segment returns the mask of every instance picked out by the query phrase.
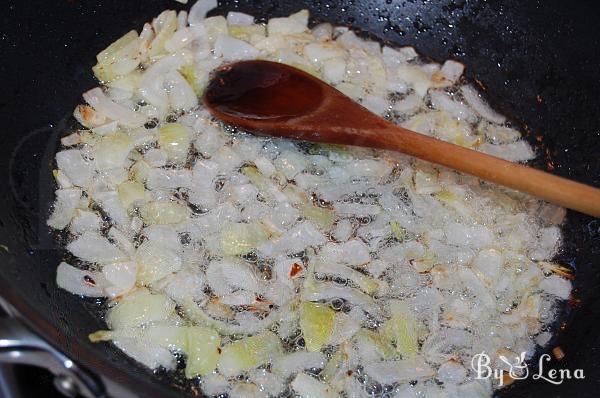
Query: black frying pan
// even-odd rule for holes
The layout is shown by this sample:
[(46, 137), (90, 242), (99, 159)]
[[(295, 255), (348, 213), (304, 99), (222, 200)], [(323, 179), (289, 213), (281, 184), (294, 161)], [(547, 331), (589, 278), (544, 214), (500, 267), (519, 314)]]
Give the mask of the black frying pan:
[[(80, 101), (80, 94), (95, 84), (90, 70), (95, 54), (131, 28), (137, 29), (164, 9), (185, 7), (174, 1), (67, 0), (4, 1), (0, 18), (0, 143), (0, 245), (0, 294), (20, 312), (27, 324), (62, 351), (105, 381), (109, 379), (112, 393), (116, 384), (143, 396), (174, 396), (191, 388), (184, 381), (151, 373), (109, 345), (89, 343), (87, 334), (103, 326), (96, 313), (98, 306), (56, 288), (55, 271), (63, 253), (45, 224), (54, 189), (51, 177), (52, 158), (73, 107)], [(314, 20), (350, 25), (393, 43), (413, 45), (424, 54), (438, 61), (453, 57), (468, 64), (467, 76), (487, 89), (491, 103), (524, 123), (531, 140), (537, 143), (541, 156), (536, 166), (552, 168), (552, 172), (600, 187), (600, 102), (597, 97), (600, 92), (600, 31), (594, 6), (582, 2), (509, 0), (505, 1), (459, 1), (397, 0), (342, 1), (226, 0), (214, 14), (236, 9), (264, 18), (284, 15), (308, 7)], [(563, 361), (548, 366), (571, 369), (584, 368), (586, 379), (566, 381), (559, 387), (540, 380), (519, 382), (500, 392), (498, 396), (535, 397), (599, 396), (600, 380), (600, 284), (600, 221), (570, 211), (565, 229), (565, 245), (557, 260), (575, 267), (576, 277), (572, 310), (564, 314), (565, 326), (552, 345), (560, 345), (567, 354)]]

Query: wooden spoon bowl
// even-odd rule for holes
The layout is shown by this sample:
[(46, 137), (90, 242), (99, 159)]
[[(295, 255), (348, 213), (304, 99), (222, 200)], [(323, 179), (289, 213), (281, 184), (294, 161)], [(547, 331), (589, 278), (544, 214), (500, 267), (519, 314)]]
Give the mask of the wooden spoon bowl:
[(374, 114), (337, 90), (315, 77), (301, 70), (284, 64), (269, 61), (255, 60), (237, 62), (220, 68), (215, 71), (204, 95), (204, 102), (213, 115), (227, 123), (257, 134), (323, 143), (360, 146), (397, 151), (487, 180), (596, 217), (600, 217), (600, 190), (595, 188), (528, 167), (420, 134), (400, 127)]

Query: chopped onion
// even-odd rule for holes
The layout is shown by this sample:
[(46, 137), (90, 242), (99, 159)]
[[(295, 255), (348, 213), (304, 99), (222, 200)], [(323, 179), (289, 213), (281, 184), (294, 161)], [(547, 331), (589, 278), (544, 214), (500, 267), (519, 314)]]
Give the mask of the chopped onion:
[(232, 293), (235, 289), (242, 289), (254, 292), (259, 292), (259, 280), (255, 271), (248, 264), (235, 261), (214, 261), (209, 264), (206, 273), (207, 281), (212, 290), (219, 295), (224, 295)]
[(112, 120), (114, 120), (126, 127), (134, 128), (142, 125), (145, 123), (145, 119), (142, 115), (112, 101), (104, 94), (101, 88), (97, 87), (83, 94), (85, 101), (97, 111)]
[(256, 58), (259, 52), (255, 47), (241, 40), (236, 39), (229, 36), (219, 35), (215, 43), (215, 55), (222, 56), (225, 60), (246, 59)]
[(299, 373), (292, 382), (291, 386), (298, 395), (303, 398), (332, 398), (337, 396), (334, 392), (332, 388), (325, 383), (303, 373)]
[(107, 282), (112, 286), (106, 288), (106, 291), (110, 297), (115, 297), (124, 294), (133, 288), (135, 284), (137, 268), (136, 263), (132, 262), (124, 262), (120, 263), (116, 263), (104, 265), (102, 269), (102, 273)]
[(49, 226), (55, 229), (63, 229), (70, 223), (75, 214), (76, 209), (79, 207), (81, 199), (82, 193), (80, 189), (71, 188), (69, 189), (60, 189), (56, 191), (56, 200), (53, 211), (47, 222)]
[(539, 287), (549, 294), (555, 295), (561, 299), (566, 299), (569, 297), (571, 289), (571, 283), (567, 280), (555, 275), (551, 275), (543, 279)]
[(159, 137), (158, 142), (161, 148), (167, 153), (169, 161), (176, 163), (184, 163), (187, 159), (191, 138), (191, 134), (188, 128), (179, 123), (170, 123), (162, 126), (159, 130)]
[(166, 76), (165, 84), (169, 86), (170, 90), (169, 93), (169, 99), (171, 106), (174, 110), (190, 110), (194, 108), (198, 105), (198, 98), (194, 89), (178, 71), (171, 71)]
[(123, 297), (116, 306), (109, 310), (107, 316), (107, 324), (114, 329), (120, 329), (140, 326), (151, 322), (155, 322), (165, 320), (172, 314), (175, 308), (175, 303), (163, 294), (153, 294), (149, 291), (145, 289), (138, 289), (135, 292)]
[[(206, 18), (206, 13), (218, 5), (215, 0), (199, 0), (190, 11), (164, 11), (139, 32), (130, 31), (98, 55), (93, 71), (104, 84), (83, 94), (87, 105), (79, 105), (72, 114), (86, 129), (63, 133), (53, 175), (59, 188), (48, 224), (72, 237), (66, 247), (88, 270), (61, 263), (57, 271), (57, 284), (73, 293), (108, 298), (107, 329), (90, 334), (91, 341), (110, 341), (135, 360), (147, 366), (177, 370), (176, 354), (185, 361), (185, 377), (198, 378), (199, 395), (265, 396), (293, 393), (303, 397), (363, 396), (370, 385), (394, 386), (396, 396), (490, 396), (495, 386), (490, 380), (471, 381), (463, 363), (478, 352), (512, 356), (521, 351), (531, 356), (537, 344), (548, 344), (559, 307), (571, 295), (570, 269), (548, 262), (559, 250), (565, 210), (459, 173), (391, 152), (348, 146), (303, 143), (251, 135), (217, 123), (199, 101), (213, 71), (224, 62), (260, 58), (292, 65), (325, 81), (367, 108), (411, 130), (514, 161), (525, 161), (536, 155), (517, 129), (505, 126), (506, 119), (485, 103), (474, 85), (462, 85), (463, 64), (450, 60), (440, 64), (421, 58), (412, 47), (393, 48), (361, 37), (348, 28), (321, 24), (309, 31), (307, 10), (259, 24), (249, 15), (237, 12)], [(491, 363), (492, 371), (508, 368), (497, 361)]]
[(273, 396), (278, 396), (284, 391), (285, 387), (285, 380), (281, 377), (270, 372), (264, 369), (257, 369), (249, 373), (249, 380), (256, 384), (260, 391)]
[(82, 152), (78, 149), (69, 149), (61, 151), (56, 154), (56, 161), (59, 168), (69, 179), (74, 185), (81, 187), (88, 187), (91, 181), (93, 171), (91, 163), (85, 160), (84, 160)]
[(536, 156), (530, 145), (525, 141), (516, 141), (518, 142), (501, 145), (496, 145), (485, 143), (479, 147), (482, 152), (514, 162), (520, 162), (532, 159)]
[(170, 274), (178, 271), (182, 265), (182, 260), (178, 252), (160, 242), (147, 241), (141, 244), (137, 249), (135, 257), (138, 265), (137, 280), (141, 285), (149, 285), (158, 280)]
[(420, 356), (412, 359), (393, 361), (386, 361), (370, 363), (365, 365), (365, 372), (372, 378), (378, 382), (384, 384), (391, 384), (401, 382), (406, 382), (431, 377), (436, 373), (434, 371)]
[(99, 272), (95, 272), (85, 271), (74, 267), (64, 262), (61, 262), (57, 269), (56, 281), (58, 286), (74, 294), (92, 297), (102, 297), (106, 295), (104, 289), (107, 283)]
[(127, 209), (123, 205), (120, 199), (117, 191), (110, 191), (106, 192), (100, 192), (96, 193), (95, 198), (104, 211), (111, 219), (114, 224), (122, 227), (126, 227), (130, 223), (129, 217), (127, 213)]
[(194, 326), (187, 329), (187, 347), (186, 351), (187, 357), (186, 361), (185, 376), (191, 378), (199, 375), (204, 376), (213, 372), (216, 367), (221, 352), (219, 347), (221, 342), (219, 335), (213, 329)]
[(87, 231), (67, 245), (67, 249), (75, 256), (85, 261), (93, 263), (106, 264), (125, 261), (128, 260), (127, 256), (116, 246), (110, 243), (107, 239), (92, 231)]
[(140, 214), (145, 223), (150, 224), (158, 224), (162, 225), (173, 224), (177, 224), (183, 222), (186, 218), (189, 212), (189, 210), (184, 206), (178, 203), (171, 201), (154, 201), (146, 204), (140, 208)]
[(207, 13), (218, 6), (217, 0), (197, 0), (191, 8), (189, 12), (188, 19), (189, 24), (193, 25), (201, 23), (206, 17)]
[(220, 373), (228, 377), (234, 376), (244, 371), (250, 370), (279, 356), (281, 351), (281, 345), (278, 337), (269, 331), (264, 333), (239, 340), (224, 346), (218, 363), (218, 368)]
[(505, 122), (506, 118), (496, 112), (482, 99), (480, 95), (475, 89), (467, 85), (461, 86), (461, 92), (463, 97), (468, 104), (480, 115), (484, 118), (494, 123), (501, 124)]
[(308, 20), (308, 10), (303, 10), (295, 14), (290, 15), (290, 17), (284, 18), (272, 18), (268, 20), (267, 28), (269, 36), (302, 33), (307, 30)]
[(81, 234), (87, 231), (95, 232), (99, 232), (102, 224), (102, 220), (100, 216), (96, 213), (91, 211), (80, 210), (76, 210), (75, 214), (72, 220), (69, 228), (72, 233), (76, 235)]
[(271, 371), (285, 378), (304, 370), (315, 369), (322, 369), (326, 362), (325, 356), (319, 352), (311, 352), (297, 351), (278, 358), (274, 360), (271, 366)]
[(231, 11), (227, 13), (227, 17), (226, 17), (228, 25), (235, 25), (248, 26), (253, 24), (254, 22), (254, 16), (250, 15), (240, 12)]
[(310, 246), (319, 246), (325, 243), (325, 239), (323, 236), (314, 225), (314, 224), (308, 221), (305, 221), (298, 224), (284, 235), (273, 241), (268, 241), (262, 244), (257, 248), (259, 252), (266, 256), (275, 256), (281, 254), (288, 254), (300, 252)]

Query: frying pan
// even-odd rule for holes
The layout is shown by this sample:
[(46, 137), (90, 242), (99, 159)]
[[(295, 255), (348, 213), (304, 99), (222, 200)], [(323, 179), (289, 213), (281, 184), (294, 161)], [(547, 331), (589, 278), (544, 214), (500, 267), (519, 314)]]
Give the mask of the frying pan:
[[(90, 69), (96, 53), (130, 29), (137, 29), (164, 9), (186, 7), (173, 1), (71, 0), (5, 1), (0, 18), (0, 88), (0, 176), (0, 295), (11, 313), (22, 320), (0, 319), (0, 343), (10, 341), (8, 332), (29, 338), (28, 349), (51, 351), (52, 358), (64, 354), (59, 367), (71, 363), (91, 396), (156, 396), (167, 397), (198, 394), (191, 383), (145, 369), (108, 344), (90, 344), (87, 334), (102, 327), (97, 302), (81, 299), (57, 288), (54, 272), (64, 253), (45, 223), (53, 197), (52, 164), (59, 137), (71, 122), (68, 116), (84, 91), (95, 85)], [(361, 29), (364, 33), (402, 45), (412, 45), (434, 60), (457, 59), (468, 65), (467, 76), (483, 88), (492, 105), (521, 122), (541, 155), (535, 166), (600, 187), (600, 135), (599, 100), (600, 30), (593, 2), (535, 1), (509, 0), (504, 1), (352, 0), (344, 1), (224, 0), (214, 15), (235, 9), (263, 18), (285, 15), (307, 7), (315, 21), (328, 21)], [(555, 260), (575, 268), (574, 298), (562, 316), (559, 335), (551, 342), (551, 347), (559, 345), (567, 355), (561, 362), (552, 362), (549, 367), (585, 370), (585, 380), (566, 380), (561, 386), (530, 379), (516, 383), (496, 394), (503, 397), (597, 397), (600, 386), (600, 288), (600, 221), (570, 211), (564, 230), (564, 247)]]

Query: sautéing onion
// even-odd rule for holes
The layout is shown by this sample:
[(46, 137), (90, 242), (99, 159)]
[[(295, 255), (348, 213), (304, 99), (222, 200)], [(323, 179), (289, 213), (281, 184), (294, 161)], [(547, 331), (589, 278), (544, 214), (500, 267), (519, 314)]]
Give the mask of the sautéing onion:
[(112, 341), (119, 349), (146, 366), (176, 371), (176, 356), (185, 362), (184, 377), (197, 378), (203, 395), (276, 396), (289, 393), (304, 397), (370, 396), (381, 390), (399, 396), (490, 396), (498, 382), (480, 383), (466, 364), (475, 353), (488, 352), (494, 371), (503, 367), (499, 355), (528, 354), (549, 342), (556, 310), (571, 294), (570, 270), (550, 262), (560, 246), (563, 209), (400, 154), (347, 146), (305, 143), (253, 136), (217, 123), (199, 101), (213, 68), (238, 59), (267, 59), (292, 65), (328, 82), (369, 109), (415, 131), (515, 161), (526, 161), (536, 155), (527, 142), (461, 77), (465, 66), (451, 59), (442, 65), (424, 59), (411, 47), (394, 48), (361, 38), (351, 30), (324, 23), (309, 29), (307, 10), (256, 24), (253, 16), (233, 11), (224, 16), (205, 17), (218, 3), (214, 0), (199, 0), (187, 12), (164, 11), (139, 32), (131, 31), (98, 54), (94, 72), (104, 85), (83, 93), (84, 101), (73, 113), (84, 129), (68, 132), (56, 157), (56, 200), (47, 224), (65, 232), (67, 250), (75, 257), (57, 266), (57, 286), (78, 295), (107, 298), (106, 329), (90, 334), (92, 342)]

